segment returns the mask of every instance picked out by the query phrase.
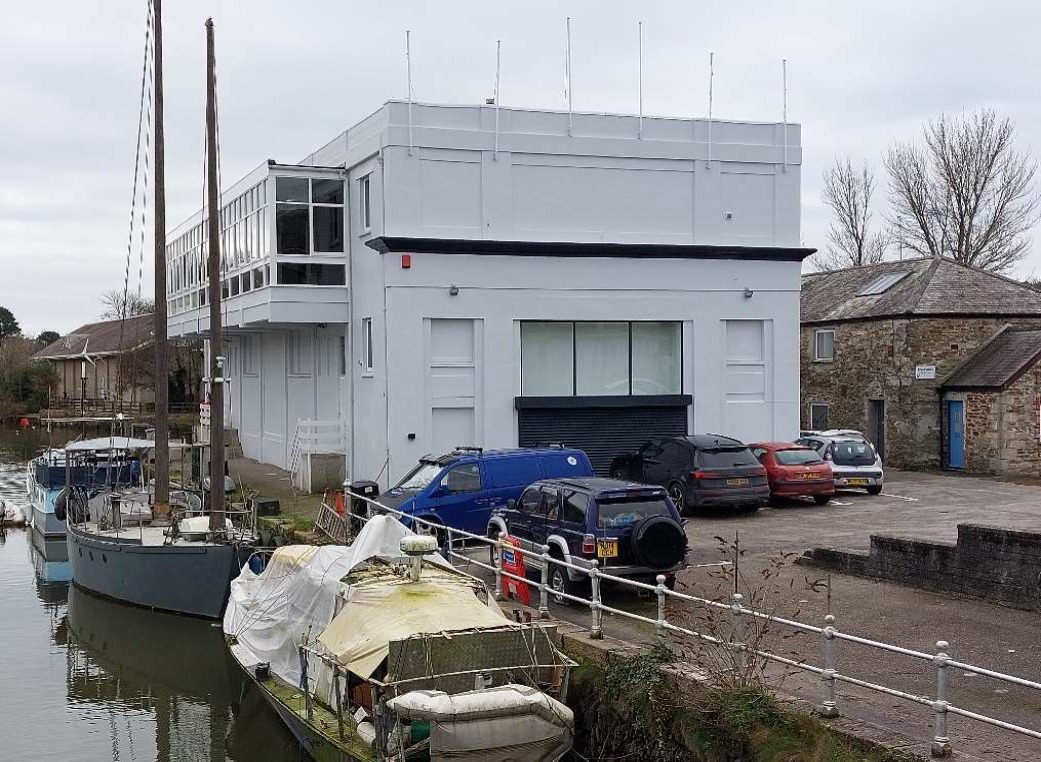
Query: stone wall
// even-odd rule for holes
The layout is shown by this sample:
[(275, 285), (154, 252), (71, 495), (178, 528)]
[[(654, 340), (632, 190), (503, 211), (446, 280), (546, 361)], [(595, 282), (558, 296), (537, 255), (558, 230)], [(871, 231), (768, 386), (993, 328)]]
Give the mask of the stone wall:
[(1041, 611), (1041, 591), (1037, 583), (1041, 575), (1041, 534), (968, 524), (959, 524), (957, 544), (932, 542), (881, 535), (872, 535), (869, 555), (826, 548), (816, 548), (799, 559), (800, 563), (845, 573), (882, 579), (924, 589), (954, 592), (1001, 602), (1020, 608)]
[[(1041, 327), (1041, 320), (1009, 321), (998, 319), (940, 319), (914, 318), (860, 321), (830, 325), (804, 326), (801, 331), (801, 426), (810, 429), (810, 404), (816, 402), (829, 403), (829, 426), (833, 428), (852, 428), (869, 433), (870, 400), (885, 401), (885, 464), (901, 468), (923, 469), (940, 467), (940, 401), (936, 390), (940, 381), (1004, 325), (1011, 323), (1018, 327)], [(821, 329), (835, 329), (834, 360), (830, 362), (814, 362), (814, 332)], [(916, 365), (936, 365), (936, 380), (915, 380)], [(974, 470), (978, 462), (967, 464), (967, 470)], [(993, 469), (989, 465), (978, 469), (990, 473)]]
[(1000, 435), (999, 468), (1001, 473), (1028, 476), (1041, 476), (1041, 378), (1041, 366), (1035, 366), (1001, 393), (1001, 417), (998, 423)]

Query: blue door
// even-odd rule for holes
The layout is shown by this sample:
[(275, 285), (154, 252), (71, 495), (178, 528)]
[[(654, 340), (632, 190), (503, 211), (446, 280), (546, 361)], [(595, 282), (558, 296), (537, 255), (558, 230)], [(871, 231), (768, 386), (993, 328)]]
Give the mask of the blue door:
[(949, 440), (949, 448), (948, 465), (950, 469), (964, 469), (964, 402), (960, 400), (949, 400), (947, 405)]

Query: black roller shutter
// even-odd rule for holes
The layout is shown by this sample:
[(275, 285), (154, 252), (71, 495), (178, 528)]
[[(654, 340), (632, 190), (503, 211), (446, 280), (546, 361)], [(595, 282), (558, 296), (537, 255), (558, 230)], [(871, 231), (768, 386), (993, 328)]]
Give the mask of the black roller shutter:
[(616, 455), (635, 452), (650, 436), (683, 436), (687, 434), (687, 405), (678, 406), (549, 408), (522, 408), (518, 410), (519, 422), (519, 446), (528, 447), (547, 442), (556, 442), (585, 451), (598, 475), (607, 476), (612, 460)]

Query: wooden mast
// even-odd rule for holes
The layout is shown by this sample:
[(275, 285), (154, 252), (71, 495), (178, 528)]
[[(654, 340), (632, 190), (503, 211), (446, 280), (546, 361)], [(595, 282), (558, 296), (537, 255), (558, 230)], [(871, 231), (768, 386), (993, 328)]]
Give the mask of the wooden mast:
[(154, 113), (155, 123), (154, 146), (154, 270), (155, 286), (154, 297), (155, 397), (155, 492), (154, 511), (157, 517), (166, 517), (169, 513), (169, 435), (168, 412), (167, 310), (165, 218), (165, 191), (162, 26), (161, 0), (152, 0), (154, 31)]
[(225, 524), (224, 511), (224, 473), (223, 396), (221, 288), (220, 217), (217, 159), (214, 30), (211, 18), (206, 21), (207, 76), (206, 93), (207, 217), (209, 243), (208, 260), (210, 323), (209, 335), (210, 347), (210, 436), (211, 458), (209, 510), (211, 530), (223, 529)]

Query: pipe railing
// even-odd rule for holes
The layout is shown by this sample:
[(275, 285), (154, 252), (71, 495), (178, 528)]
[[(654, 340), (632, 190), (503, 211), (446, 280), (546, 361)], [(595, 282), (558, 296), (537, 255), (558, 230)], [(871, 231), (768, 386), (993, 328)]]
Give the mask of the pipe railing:
[[(456, 559), (495, 573), (495, 598), (501, 600), (505, 594), (503, 579), (511, 579), (539, 591), (539, 616), (548, 617), (548, 596), (587, 607), (590, 611), (590, 638), (603, 638), (603, 612), (655, 627), (656, 637), (663, 640), (668, 632), (693, 638), (734, 651), (734, 671), (744, 670), (746, 655), (821, 676), (823, 696), (817, 710), (823, 717), (836, 717), (839, 713), (834, 684), (839, 682), (933, 708), (932, 755), (945, 758), (953, 753), (948, 728), (948, 714), (954, 714), (1033, 738), (1041, 738), (1041, 731), (1025, 727), (953, 705), (948, 698), (948, 669), (953, 667), (1021, 687), (1041, 690), (1041, 683), (954, 660), (947, 654), (948, 642), (937, 640), (935, 653), (919, 651), (843, 632), (835, 627), (835, 617), (830, 612), (825, 616), (823, 627), (754, 610), (745, 606), (741, 594), (732, 594), (730, 604), (668, 589), (665, 575), (658, 575), (654, 585), (602, 572), (596, 560), (580, 566), (550, 555), (548, 545), (542, 545), (537, 553), (511, 543), (510, 548), (513, 552), (538, 561), (539, 582), (503, 569), (502, 550), (508, 536), (502, 531), (495, 537), (483, 536), (402, 513), (347, 489), (345, 495), (366, 505), (366, 517), (346, 509), (343, 519), (350, 537), (350, 520), (363, 524), (374, 514), (388, 514), (443, 538), (444, 550), (453, 566)], [(835, 641), (843, 641), (931, 663), (937, 676), (931, 695), (917, 695), (841, 673), (836, 668)], [(822, 667), (750, 646), (744, 641), (747, 617), (822, 636)], [(667, 620), (667, 605), (670, 599), (730, 612), (730, 636), (725, 638), (694, 630)], [(657, 600), (657, 616), (653, 618), (605, 605), (600, 592), (600, 581), (654, 593)], [(555, 565), (588, 577), (591, 597), (584, 598), (549, 587), (550, 565)], [(486, 545), (492, 550), (493, 564), (487, 564), (454, 549), (458, 541), (465, 547), (467, 539)]]

